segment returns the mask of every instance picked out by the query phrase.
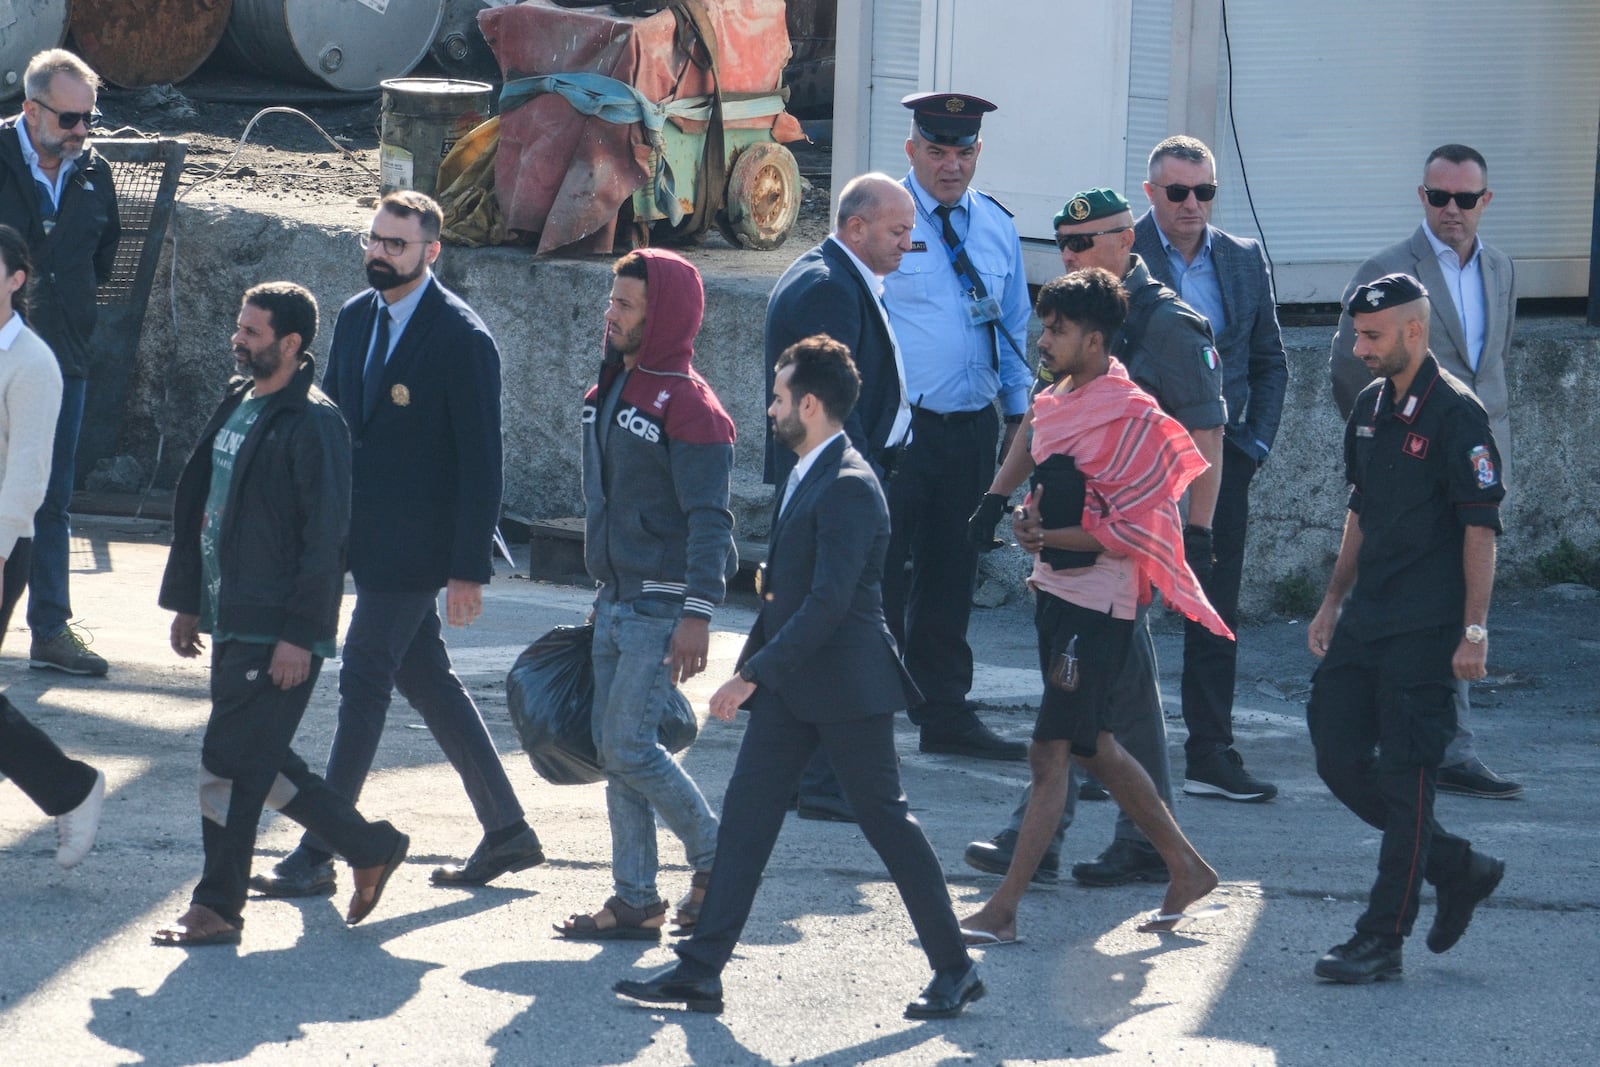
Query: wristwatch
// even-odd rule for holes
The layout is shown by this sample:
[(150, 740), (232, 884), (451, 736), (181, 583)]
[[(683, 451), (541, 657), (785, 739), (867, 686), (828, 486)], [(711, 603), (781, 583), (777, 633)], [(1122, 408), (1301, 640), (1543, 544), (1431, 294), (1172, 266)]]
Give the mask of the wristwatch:
[(1468, 643), (1475, 644), (1482, 644), (1486, 639), (1488, 635), (1488, 631), (1484, 626), (1476, 624), (1466, 625), (1464, 632), (1464, 638)]

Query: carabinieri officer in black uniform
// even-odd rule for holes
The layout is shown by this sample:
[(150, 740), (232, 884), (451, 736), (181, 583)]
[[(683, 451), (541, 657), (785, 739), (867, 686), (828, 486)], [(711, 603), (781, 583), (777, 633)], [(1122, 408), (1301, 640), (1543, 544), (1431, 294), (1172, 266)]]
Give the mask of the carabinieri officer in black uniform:
[(1377, 878), (1353, 939), (1328, 951), (1314, 967), (1318, 977), (1353, 984), (1401, 975), (1401, 944), (1413, 926), (1423, 879), (1437, 888), (1437, 912), (1426, 942), (1432, 952), (1445, 952), (1461, 938), (1478, 903), (1492, 894), (1504, 874), (1505, 862), (1473, 851), (1469, 842), (1442, 829), (1432, 817), (1437, 768), (1455, 729), (1454, 680), (1483, 678), (1487, 659), (1487, 619), (1503, 488), (1499, 455), (1483, 408), (1463, 384), (1442, 370), (1427, 348), (1430, 305), (1423, 285), (1410, 275), (1389, 274), (1355, 290), (1348, 305), (1356, 333), (1355, 353), (1377, 377), (1357, 399), (1345, 432), (1346, 476), (1352, 487), (1341, 546), (1322, 606), (1308, 629), (1308, 647), (1323, 660), (1314, 676), (1307, 716), (1320, 775), (1337, 798), (1364, 821), (1382, 831)]

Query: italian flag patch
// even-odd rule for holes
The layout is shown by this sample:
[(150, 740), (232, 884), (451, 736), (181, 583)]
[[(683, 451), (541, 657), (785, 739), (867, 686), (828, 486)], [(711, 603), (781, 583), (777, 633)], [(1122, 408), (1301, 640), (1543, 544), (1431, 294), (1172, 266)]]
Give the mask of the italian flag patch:
[(1212, 346), (1206, 346), (1203, 350), (1203, 355), (1208, 368), (1214, 370), (1219, 366), (1219, 360), (1216, 349)]

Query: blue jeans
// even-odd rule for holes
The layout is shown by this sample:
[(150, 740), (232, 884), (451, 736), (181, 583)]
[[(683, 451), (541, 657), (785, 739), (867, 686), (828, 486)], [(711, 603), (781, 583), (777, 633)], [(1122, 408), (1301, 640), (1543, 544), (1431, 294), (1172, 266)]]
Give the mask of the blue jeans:
[(649, 597), (621, 604), (604, 595), (595, 605), (593, 739), (607, 776), (607, 807), (612, 836), (612, 862), (616, 895), (631, 907), (643, 908), (660, 900), (656, 885), (658, 865), (655, 812), (684, 844), (688, 864), (695, 870), (710, 870), (715, 858), (718, 821), (695, 782), (658, 742), (658, 730), (671, 684), (664, 660), (682, 611), (680, 603)]
[(51, 469), (44, 499), (36, 514), (27, 621), (34, 637), (41, 640), (52, 639), (64, 630), (71, 616), (69, 577), (70, 504), (75, 478), (75, 461), (85, 401), (87, 379), (67, 376), (63, 381), (62, 399), (54, 437)]
[[(340, 706), (325, 777), (329, 789), (356, 803), (375, 756), (395, 689), (416, 709), (461, 780), (484, 832), (505, 829), (525, 816), (478, 709), (454, 673), (442, 633), (436, 591), (381, 591), (358, 588), (351, 622), (345, 638), (339, 682)], [(335, 851), (308, 832), (301, 843), (319, 853)]]

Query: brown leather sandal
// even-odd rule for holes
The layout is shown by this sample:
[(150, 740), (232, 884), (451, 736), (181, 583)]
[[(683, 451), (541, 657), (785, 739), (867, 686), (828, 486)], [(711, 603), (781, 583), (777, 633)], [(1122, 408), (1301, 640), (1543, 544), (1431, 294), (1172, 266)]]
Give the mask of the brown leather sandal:
[(678, 937), (686, 936), (692, 933), (699, 919), (711, 875), (711, 870), (693, 872), (690, 889), (677, 904), (674, 919), (674, 927), (670, 932), (671, 936)]
[[(593, 915), (574, 914), (562, 923), (553, 927), (561, 937), (576, 940), (625, 940), (656, 941), (660, 938), (665, 919), (666, 903), (659, 900), (642, 908), (632, 907), (615, 895), (607, 900), (599, 911)], [(609, 917), (611, 925), (602, 925), (604, 917)]]

